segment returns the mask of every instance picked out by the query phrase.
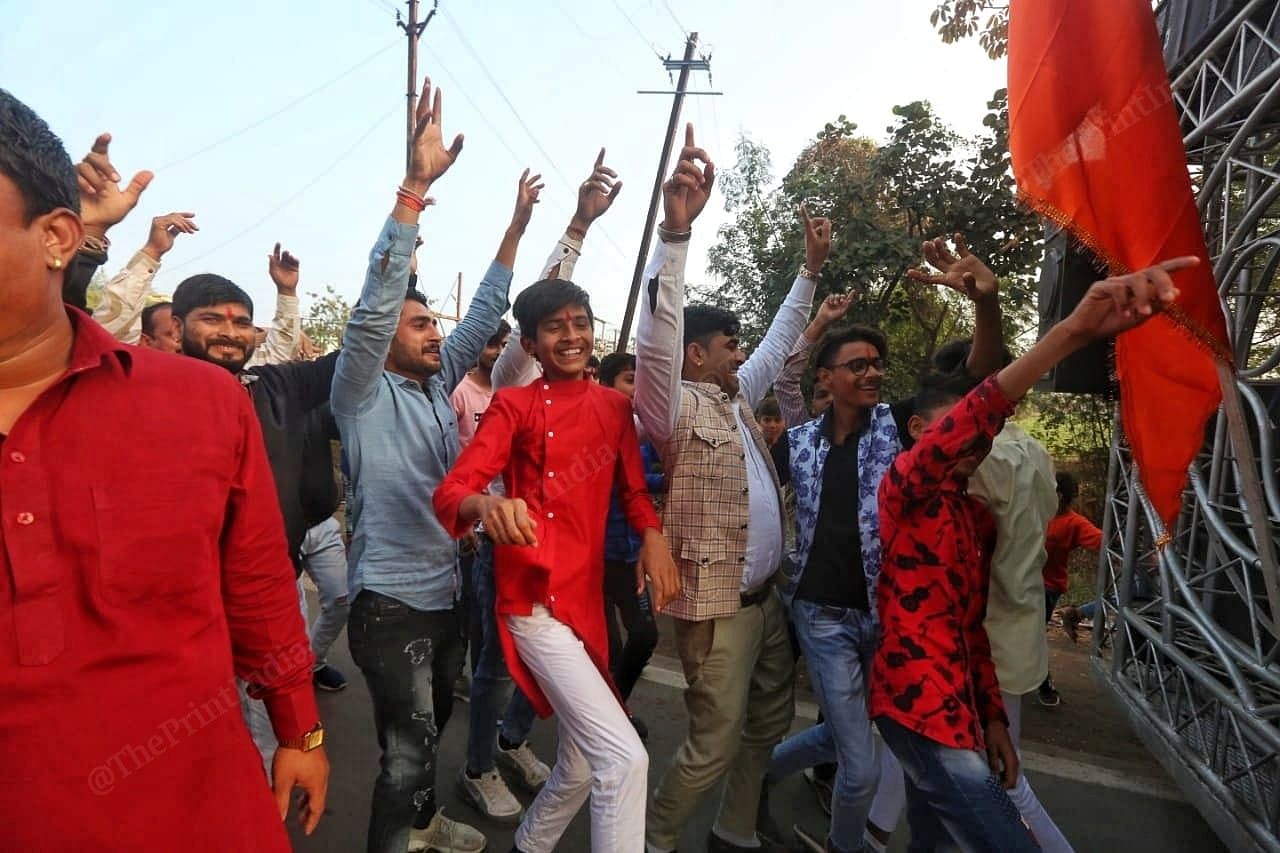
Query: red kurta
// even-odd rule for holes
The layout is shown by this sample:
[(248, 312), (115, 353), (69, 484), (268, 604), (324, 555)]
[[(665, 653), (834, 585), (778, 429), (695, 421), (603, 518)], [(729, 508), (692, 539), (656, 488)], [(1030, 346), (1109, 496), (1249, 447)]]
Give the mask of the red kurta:
[(68, 310), (76, 333), (70, 370), (26, 410), (0, 444), (0, 751), (0, 849), (11, 850), (201, 851), (288, 851), (290, 846), (238, 705), (233, 672), (260, 686), (278, 736), (295, 738), (319, 719), (310, 680), (312, 655), (298, 608), (296, 586), (271, 473), (251, 400), (228, 372), (200, 361), (122, 345), (83, 314)]
[[(441, 523), (457, 537), (471, 529), (458, 515), (464, 498), (482, 492), (498, 473), (502, 473), (507, 497), (524, 499), (536, 524), (537, 546), (499, 546), (495, 547), (496, 615), (530, 615), (534, 603), (545, 606), (555, 618), (572, 628), (603, 675), (609, 680), (607, 635), (604, 619), (603, 586), (605, 527), (613, 486), (617, 482), (624, 511), (634, 530), (662, 529), (648, 492), (630, 401), (620, 393), (585, 380), (551, 382), (541, 378), (527, 386), (499, 390), (482, 419), (473, 439), (434, 494), (434, 506)], [(497, 620), (504, 652), (512, 676), (541, 716), (550, 716), (551, 706), (518, 655), (503, 618)]]

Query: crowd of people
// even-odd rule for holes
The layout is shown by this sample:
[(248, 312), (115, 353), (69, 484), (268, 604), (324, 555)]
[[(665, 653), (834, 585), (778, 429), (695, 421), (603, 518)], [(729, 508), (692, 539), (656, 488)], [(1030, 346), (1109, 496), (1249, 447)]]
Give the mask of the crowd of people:
[[(1017, 403), (1050, 367), (1085, 344), (1136, 327), (1178, 295), (1172, 275), (1196, 261), (1184, 257), (1094, 284), (1071, 314), (1017, 359), (1003, 346), (998, 279), (958, 236), (926, 242), (915, 280), (960, 291), (972, 303), (974, 336), (942, 346), (913, 396), (890, 404), (881, 397), (890, 354), (883, 332), (858, 323), (851, 283), (821, 281), (838, 224), (800, 209), (805, 255), (769, 330), (748, 357), (733, 312), (685, 298), (687, 252), (717, 174), (687, 126), (640, 294), (635, 352), (596, 357), (591, 294), (572, 278), (590, 230), (622, 189), (602, 150), (580, 188), (575, 212), (535, 281), (510, 300), (516, 255), (543, 189), (539, 175), (520, 175), (513, 212), (466, 314), (446, 338), (415, 281), (420, 220), (464, 146), (461, 134), (445, 144), (441, 92), (425, 82), (407, 171), (374, 242), (362, 291), (336, 351), (319, 356), (300, 330), (297, 258), (277, 244), (267, 260), (278, 304), (264, 335), (245, 290), (213, 272), (187, 277), (164, 299), (152, 283), (174, 241), (198, 229), (190, 212), (156, 217), (145, 246), (108, 279), (109, 230), (138, 205), (152, 174), (121, 182), (104, 133), (78, 165), (33, 110), (0, 89), (0, 668), (10, 695), (0, 708), (0, 746), (11, 763), (0, 797), (0, 840), (7, 849), (285, 851), (291, 798), (308, 835), (324, 814), (329, 770), (314, 689), (343, 690), (348, 679), (325, 659), (343, 629), (368, 690), (381, 757), (366, 836), (369, 853), (476, 853), (489, 845), (482, 831), (440, 811), (438, 749), (453, 714), (455, 686), (470, 656), (467, 757), (455, 774), (460, 797), (486, 819), (515, 825), (515, 851), (550, 852), (588, 799), (592, 850), (672, 852), (712, 787), (725, 786), (707, 851), (794, 849), (770, 805), (770, 788), (799, 771), (826, 786), (827, 831), (794, 827), (794, 843), (813, 851), (883, 850), (905, 812), (913, 850), (1072, 850), (1022, 774), (1018, 749), (1023, 696), (1056, 705), (1044, 636), (1073, 548), (1099, 548), (1100, 533), (1071, 508), (1078, 487), (1011, 418)], [(668, 614), (686, 681), (687, 733), (650, 791), (646, 725), (627, 704), (658, 641), (658, 613)], [(816, 725), (790, 737), (801, 657), (822, 715)], [(557, 752), (548, 765), (527, 740), (536, 717), (556, 718)], [(321, 610), (308, 628), (304, 571), (317, 588)]]

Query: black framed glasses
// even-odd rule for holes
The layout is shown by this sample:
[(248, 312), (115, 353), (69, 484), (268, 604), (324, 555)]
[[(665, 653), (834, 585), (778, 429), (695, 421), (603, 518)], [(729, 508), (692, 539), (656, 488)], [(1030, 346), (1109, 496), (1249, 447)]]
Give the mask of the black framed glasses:
[(852, 359), (847, 362), (831, 365), (829, 369), (833, 370), (841, 368), (847, 369), (854, 376), (864, 376), (872, 367), (881, 374), (885, 373), (887, 366), (886, 360), (882, 357), (868, 358), (861, 357)]

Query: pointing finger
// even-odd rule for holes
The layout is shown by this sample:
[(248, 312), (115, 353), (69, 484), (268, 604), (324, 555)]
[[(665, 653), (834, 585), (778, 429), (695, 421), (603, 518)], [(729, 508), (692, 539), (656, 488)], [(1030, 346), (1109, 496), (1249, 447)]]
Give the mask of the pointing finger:
[(693, 148), (695, 144), (694, 137), (694, 132), (692, 122), (687, 122), (685, 130), (685, 148)]
[(1160, 262), (1156, 266), (1166, 272), (1170, 273), (1200, 265), (1200, 258), (1196, 256), (1182, 256)]
[(602, 167), (604, 161), (606, 150), (603, 146), (600, 150), (595, 162), (595, 169), (598, 170)]

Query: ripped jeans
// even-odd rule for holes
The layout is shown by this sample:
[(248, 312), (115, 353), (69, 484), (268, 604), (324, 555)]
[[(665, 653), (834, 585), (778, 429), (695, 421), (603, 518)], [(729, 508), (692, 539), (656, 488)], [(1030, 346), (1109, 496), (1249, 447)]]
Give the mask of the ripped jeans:
[(382, 751), (379, 774), (374, 785), (367, 846), (368, 853), (402, 853), (407, 848), (411, 827), (426, 828), (436, 813), (436, 761), (440, 733), (452, 712), (454, 683), (462, 670), (464, 652), (457, 610), (420, 611), (389, 597), (364, 589), (352, 604), (348, 626), (348, 638), (352, 657), (363, 673), (373, 702), (378, 741)]

